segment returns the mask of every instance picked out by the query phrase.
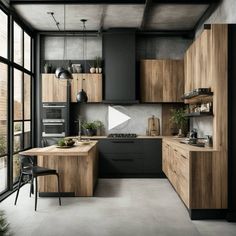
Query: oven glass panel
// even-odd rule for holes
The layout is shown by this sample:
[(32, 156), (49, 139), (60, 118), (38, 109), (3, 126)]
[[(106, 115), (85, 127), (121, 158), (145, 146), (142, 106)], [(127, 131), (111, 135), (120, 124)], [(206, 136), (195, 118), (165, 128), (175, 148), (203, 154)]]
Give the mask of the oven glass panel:
[(49, 124), (45, 124), (43, 125), (44, 133), (47, 134), (60, 134), (64, 132), (65, 132), (65, 128), (63, 123), (53, 123)]
[(43, 117), (43, 119), (61, 119), (65, 118), (63, 116), (63, 109), (59, 108), (44, 108)]

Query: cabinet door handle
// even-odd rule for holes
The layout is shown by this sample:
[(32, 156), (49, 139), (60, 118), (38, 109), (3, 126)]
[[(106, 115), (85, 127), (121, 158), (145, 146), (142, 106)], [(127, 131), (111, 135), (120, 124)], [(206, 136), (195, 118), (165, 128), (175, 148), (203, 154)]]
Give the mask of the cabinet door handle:
[(121, 140), (117, 141), (118, 140), (114, 141), (110, 141), (113, 143), (134, 143), (134, 141), (128, 140)]
[(117, 161), (126, 162), (132, 162), (134, 160), (132, 159), (126, 159), (128, 158), (124, 159), (113, 159), (112, 157), (112, 161), (114, 161), (119, 162)]
[(188, 158), (186, 157), (185, 156), (181, 154), (181, 158), (182, 156), (185, 160), (186, 159)]

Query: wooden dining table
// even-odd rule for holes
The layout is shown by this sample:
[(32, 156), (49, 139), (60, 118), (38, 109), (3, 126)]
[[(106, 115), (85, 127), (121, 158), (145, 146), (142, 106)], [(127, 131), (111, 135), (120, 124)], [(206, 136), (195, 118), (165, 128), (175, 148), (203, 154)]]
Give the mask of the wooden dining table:
[[(86, 197), (93, 196), (95, 187), (97, 183), (98, 177), (98, 160), (97, 141), (90, 141), (89, 144), (79, 143), (69, 148), (60, 148), (56, 145), (40, 148), (33, 148), (19, 153), (22, 155), (35, 156), (37, 157), (37, 164), (40, 166), (56, 170), (59, 174), (60, 178), (61, 196), (68, 197)], [(57, 196), (58, 192), (57, 185), (57, 179), (53, 176), (43, 176), (39, 178), (39, 196), (43, 197), (50, 196)]]

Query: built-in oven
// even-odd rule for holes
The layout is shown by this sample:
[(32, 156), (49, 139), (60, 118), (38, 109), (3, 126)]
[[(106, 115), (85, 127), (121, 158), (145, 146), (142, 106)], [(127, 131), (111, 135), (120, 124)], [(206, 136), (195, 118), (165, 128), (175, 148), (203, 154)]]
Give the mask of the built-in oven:
[(42, 135), (44, 137), (65, 137), (66, 133), (65, 130), (66, 130), (65, 126), (65, 122), (58, 122), (54, 120), (48, 120), (47, 122), (43, 122), (43, 126)]
[(58, 122), (65, 122), (65, 121), (67, 118), (67, 107), (66, 103), (43, 103), (43, 107), (42, 114), (43, 122), (49, 122), (53, 120), (53, 121)]

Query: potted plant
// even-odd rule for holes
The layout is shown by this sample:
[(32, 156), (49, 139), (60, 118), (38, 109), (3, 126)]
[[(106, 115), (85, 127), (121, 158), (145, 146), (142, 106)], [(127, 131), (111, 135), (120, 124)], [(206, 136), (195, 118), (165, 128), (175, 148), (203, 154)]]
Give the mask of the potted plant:
[(96, 73), (102, 73), (102, 61), (101, 57), (96, 57)]
[(185, 110), (184, 108), (181, 108), (177, 109), (172, 109), (171, 112), (171, 116), (170, 121), (174, 124), (175, 124), (178, 129), (178, 137), (184, 137), (183, 131), (186, 127), (187, 123), (187, 119)]
[(88, 136), (92, 136), (96, 135), (97, 129), (96, 123), (92, 122), (84, 122), (82, 123), (83, 133)]
[(94, 121), (94, 122), (96, 126), (96, 135), (99, 136), (102, 134), (102, 130), (104, 127), (103, 123), (101, 121), (98, 120)]
[(89, 64), (90, 68), (90, 73), (95, 73), (96, 71), (96, 67), (95, 69), (96, 65), (96, 61), (94, 59), (91, 66), (91, 64)]
[(45, 63), (44, 68), (44, 73), (47, 73), (45, 74), (50, 73), (51, 73), (52, 69), (52, 65), (51, 64)]

